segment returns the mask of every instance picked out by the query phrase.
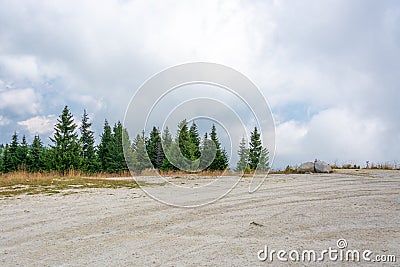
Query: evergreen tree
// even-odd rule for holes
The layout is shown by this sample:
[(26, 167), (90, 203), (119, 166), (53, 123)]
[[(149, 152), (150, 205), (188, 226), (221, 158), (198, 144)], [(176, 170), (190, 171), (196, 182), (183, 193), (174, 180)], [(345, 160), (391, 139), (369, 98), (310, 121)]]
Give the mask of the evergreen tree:
[(210, 164), (212, 163), (215, 158), (215, 153), (216, 151), (214, 142), (208, 138), (208, 134), (206, 132), (202, 143), (201, 155), (200, 160), (200, 164), (199, 169), (201, 170), (205, 170), (209, 169)]
[(198, 132), (197, 125), (193, 122), (189, 130), (189, 136), (190, 144), (189, 146), (190, 158), (192, 161), (197, 159), (201, 157), (200, 144), (201, 140)]
[(112, 172), (114, 168), (113, 163), (112, 165), (113, 159), (113, 138), (110, 125), (109, 125), (107, 120), (106, 119), (104, 124), (103, 131), (103, 132), (101, 136), (101, 141), (98, 147), (98, 155), (101, 167), (102, 172)]
[(177, 139), (176, 139), (178, 143), (179, 149), (181, 153), (186, 159), (190, 159), (191, 158), (190, 151), (190, 138), (186, 119), (182, 121), (181, 121), (178, 126)]
[(248, 162), (249, 150), (246, 146), (246, 141), (244, 137), (241, 140), (239, 147), (238, 153), (239, 159), (237, 163), (236, 171), (243, 171), (246, 169)]
[(3, 156), (4, 147), (2, 143), (0, 146), (0, 173), (4, 172), (4, 164), (3, 157), (4, 155)]
[(10, 156), (9, 148), (10, 148), (8, 144), (7, 143), (3, 151), (3, 170), (5, 173), (13, 171), (14, 164), (12, 158)]
[(210, 135), (212, 141), (214, 142), (216, 151), (215, 153), (215, 157), (213, 161), (209, 167), (210, 170), (225, 170), (228, 166), (228, 160), (227, 155), (225, 150), (221, 150), (221, 145), (218, 139), (215, 125), (213, 125), (212, 128)]
[(82, 162), (82, 166), (81, 166), (83, 171), (86, 172), (92, 173), (96, 171), (97, 166), (96, 165), (97, 163), (95, 149), (94, 145), (95, 141), (94, 137), (94, 133), (90, 128), (92, 124), (89, 120), (88, 114), (87, 113), (85, 109), (82, 118), (82, 123), (80, 129), (81, 136), (80, 138), (81, 152)]
[(269, 162), (269, 150), (268, 152), (267, 148), (262, 148), (260, 156), (260, 158), (257, 170), (264, 171), (268, 171), (270, 169)]
[(144, 135), (144, 132), (142, 132), (142, 135), (137, 135), (133, 142), (133, 163), (134, 171), (138, 173), (142, 171), (147, 168), (151, 168), (152, 164), (147, 154), (146, 147), (146, 139)]
[(119, 121), (114, 125), (113, 130), (112, 139), (113, 143), (112, 156), (112, 160), (113, 172), (117, 172), (119, 173), (127, 170), (127, 167), (123, 151), (123, 132), (124, 130), (122, 125), (120, 121)]
[(55, 169), (63, 175), (70, 170), (78, 169), (80, 167), (81, 159), (81, 155), (79, 142), (77, 133), (76, 132), (77, 125), (74, 123), (74, 119), (67, 106), (65, 106), (61, 114), (58, 119), (54, 129), (55, 131), (54, 136), (49, 139), (54, 143), (51, 147), (53, 151), (54, 161), (55, 165)]
[(29, 171), (34, 172), (38, 172), (43, 170), (44, 168), (44, 148), (39, 136), (35, 135), (32, 143), (29, 155), (29, 163), (28, 167)]
[(21, 144), (18, 146), (17, 151), (18, 165), (18, 169), (22, 170), (26, 170), (27, 169), (28, 159), (29, 148), (27, 143), (25, 135), (23, 135)]
[(167, 156), (168, 155), (172, 153), (168, 152), (171, 150), (171, 147), (173, 143), (173, 140), (169, 130), (168, 126), (164, 129), (162, 137), (162, 144), (164, 156), (163, 162), (162, 163), (160, 169), (164, 171), (168, 171), (175, 170), (176, 168), (169, 160)]
[(161, 167), (163, 158), (161, 158), (163, 153), (162, 152), (161, 137), (159, 131), (156, 127), (153, 127), (152, 131), (151, 131), (146, 143), (146, 149), (151, 162), (153, 166), (157, 169)]
[(255, 127), (253, 132), (251, 132), (250, 142), (249, 155), (249, 166), (251, 170), (256, 170), (257, 167), (260, 160), (260, 157), (262, 149), (262, 145), (260, 135), (258, 132), (257, 127)]
[(19, 158), (19, 147), (18, 136), (16, 132), (14, 132), (14, 134), (12, 136), (12, 140), (10, 146), (9, 144), (8, 153), (8, 157), (6, 163), (6, 167), (8, 172), (17, 171), (20, 163)]

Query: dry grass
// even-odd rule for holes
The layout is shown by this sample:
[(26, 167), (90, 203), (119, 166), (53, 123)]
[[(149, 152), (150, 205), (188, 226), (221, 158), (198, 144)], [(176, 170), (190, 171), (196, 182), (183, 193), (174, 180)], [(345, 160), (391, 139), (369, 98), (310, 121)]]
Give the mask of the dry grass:
[(139, 186), (134, 180), (112, 180), (95, 177), (85, 177), (73, 176), (71, 172), (67, 175), (61, 176), (55, 173), (38, 173), (16, 172), (0, 175), (0, 196), (10, 196), (22, 194), (35, 194), (44, 193), (49, 194), (60, 193), (65, 190), (73, 190), (87, 188), (119, 188), (123, 187), (128, 188), (135, 188)]

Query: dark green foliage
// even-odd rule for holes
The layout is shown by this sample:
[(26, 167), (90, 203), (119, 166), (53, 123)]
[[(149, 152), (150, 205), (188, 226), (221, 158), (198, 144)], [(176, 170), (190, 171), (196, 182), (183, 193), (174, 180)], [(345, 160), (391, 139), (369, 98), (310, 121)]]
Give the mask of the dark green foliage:
[(204, 136), (201, 152), (200, 165), (199, 169), (204, 170), (208, 169), (210, 165), (213, 161), (215, 158), (216, 151), (214, 142), (208, 138), (208, 134), (206, 132)]
[(4, 172), (4, 163), (3, 159), (4, 155), (3, 153), (4, 151), (4, 147), (2, 143), (0, 146), (0, 173), (3, 172)]
[(162, 137), (162, 144), (164, 156), (160, 169), (160, 170), (165, 171), (170, 171), (178, 169), (168, 160), (167, 154), (169, 155), (170, 153), (164, 151), (170, 151), (171, 147), (173, 144), (173, 140), (168, 127), (167, 126), (164, 130)]
[(32, 144), (29, 146), (24, 135), (20, 144), (17, 133), (13, 134), (10, 144), (0, 145), (0, 172), (22, 171), (27, 170), (31, 172), (59, 171), (61, 175), (65, 175), (71, 170), (80, 170), (88, 174), (100, 172), (113, 173), (122, 173), (128, 170), (127, 161), (135, 172), (139, 173), (145, 169), (153, 167), (160, 170), (167, 171), (183, 170), (188, 171), (211, 170), (225, 170), (228, 166), (228, 157), (226, 151), (221, 148), (214, 124), (211, 130), (210, 137), (206, 134), (203, 141), (200, 137), (197, 126), (194, 121), (188, 129), (187, 121), (183, 120), (178, 126), (179, 127), (175, 140), (171, 135), (167, 126), (161, 135), (159, 130), (154, 126), (147, 139), (144, 133), (137, 135), (131, 144), (127, 130), (118, 122), (111, 128), (107, 120), (105, 120), (100, 143), (96, 148), (94, 133), (91, 129), (92, 124), (87, 113), (84, 109), (80, 131), (80, 137), (78, 137), (77, 126), (69, 109), (65, 106), (54, 127), (54, 135), (50, 137), (51, 143), (50, 147), (45, 147), (38, 135), (34, 136)]
[(156, 127), (153, 127), (152, 131), (150, 133), (149, 137), (146, 141), (146, 149), (151, 162), (154, 168), (159, 169), (162, 165), (164, 158), (164, 153), (162, 147), (162, 143), (161, 137), (159, 131)]
[(13, 171), (13, 162), (10, 156), (9, 147), (9, 146), (7, 143), (3, 151), (3, 171), (5, 172), (9, 172)]
[(146, 147), (146, 140), (144, 134), (144, 132), (142, 132), (142, 136), (138, 134), (134, 140), (132, 145), (133, 149), (133, 167), (135, 172), (139, 173), (145, 169), (153, 167), (152, 166), (152, 164), (147, 154)]
[(267, 148), (262, 148), (260, 156), (260, 158), (257, 170), (264, 171), (268, 171), (270, 169), (269, 162), (269, 150), (268, 152)]
[(95, 143), (94, 132), (90, 128), (92, 124), (89, 122), (89, 118), (85, 109), (82, 118), (82, 124), (80, 128), (81, 137), (80, 138), (81, 151), (82, 163), (81, 167), (84, 172), (93, 173), (97, 171), (97, 161), (94, 144)]
[(200, 142), (201, 142), (197, 127), (197, 125), (193, 122), (189, 130), (189, 149), (190, 159), (193, 160), (199, 159), (201, 155), (200, 146)]
[(27, 144), (25, 135), (23, 135), (21, 144), (19, 145), (17, 149), (18, 167), (19, 170), (25, 170), (27, 169), (28, 161), (28, 157), (29, 149), (28, 144)]
[(124, 130), (122, 124), (118, 120), (117, 124), (115, 124), (113, 128), (112, 139), (113, 146), (112, 147), (112, 162), (113, 168), (112, 172), (118, 173), (129, 170), (128, 169), (125, 160), (123, 150), (123, 136), (127, 136), (127, 133), (123, 134)]
[(251, 132), (250, 142), (249, 155), (249, 166), (251, 170), (256, 170), (258, 164), (260, 160), (260, 157), (262, 149), (262, 145), (260, 135), (257, 130), (257, 127), (255, 127), (253, 132)]
[(187, 159), (191, 159), (190, 146), (190, 138), (186, 119), (185, 119), (178, 125), (177, 140), (180, 152), (181, 152), (183, 156)]
[(113, 138), (110, 125), (109, 125), (107, 120), (105, 120), (103, 130), (103, 132), (101, 136), (101, 141), (98, 147), (98, 155), (100, 166), (102, 172), (112, 172), (113, 170), (113, 165), (114, 165), (112, 161), (113, 157), (112, 155), (113, 151)]
[(213, 171), (218, 170), (225, 170), (228, 166), (228, 161), (227, 154), (225, 150), (221, 150), (221, 145), (217, 136), (216, 129), (215, 125), (213, 125), (210, 133), (211, 141), (213, 141), (215, 145), (215, 157), (213, 161), (208, 168), (208, 169)]
[(29, 159), (28, 170), (32, 172), (36, 172), (43, 171), (45, 168), (44, 160), (45, 158), (45, 150), (39, 136), (35, 135), (32, 143), (29, 155)]
[(238, 154), (239, 156), (239, 160), (237, 164), (237, 171), (244, 171), (246, 173), (257, 170), (260, 171), (267, 171), (270, 169), (269, 162), (269, 153), (268, 149), (262, 146), (261, 137), (256, 127), (255, 127), (253, 132), (251, 132), (250, 143), (250, 147), (248, 150), (246, 147), (246, 143), (244, 138), (242, 138), (239, 148)]
[(239, 147), (238, 153), (239, 159), (237, 163), (236, 171), (245, 171), (248, 166), (249, 149), (246, 146), (246, 142), (244, 136), (241, 140)]
[(53, 151), (54, 162), (55, 166), (53, 167), (63, 175), (67, 173), (70, 170), (74, 170), (79, 169), (81, 162), (81, 153), (79, 144), (78, 140), (78, 136), (76, 132), (77, 125), (74, 123), (74, 119), (67, 106), (66, 105), (58, 119), (54, 129), (55, 131), (54, 136), (49, 139), (54, 143), (51, 147)]

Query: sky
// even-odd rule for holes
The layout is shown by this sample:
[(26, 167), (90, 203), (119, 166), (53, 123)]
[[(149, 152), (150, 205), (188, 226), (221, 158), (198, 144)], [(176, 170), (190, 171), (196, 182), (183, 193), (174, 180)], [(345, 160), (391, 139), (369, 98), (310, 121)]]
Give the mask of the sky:
[(275, 121), (275, 159), (272, 167), (280, 168), (289, 164), (294, 165), (317, 158), (332, 163), (354, 163), (364, 166), (366, 161), (400, 163), (400, 114), (399, 110), (400, 88), (400, 1), (343, 0), (311, 1), (215, 1), (116, 1), (13, 1), (1, 0), (0, 5), (0, 143), (9, 142), (14, 131), (31, 141), (36, 133), (46, 142), (52, 133), (54, 122), (66, 104), (70, 107), (78, 122), (85, 108), (93, 122), (97, 139), (101, 133), (105, 117), (112, 123), (123, 119), (130, 99), (144, 82), (158, 72), (172, 66), (190, 62), (211, 62), (226, 65), (246, 75), (260, 90), (269, 104)]

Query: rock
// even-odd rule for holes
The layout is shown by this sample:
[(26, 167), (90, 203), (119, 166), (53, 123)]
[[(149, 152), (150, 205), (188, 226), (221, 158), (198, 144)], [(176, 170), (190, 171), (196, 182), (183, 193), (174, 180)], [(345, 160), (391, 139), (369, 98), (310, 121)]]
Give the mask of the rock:
[(315, 171), (314, 168), (314, 163), (312, 162), (307, 162), (302, 164), (297, 168), (297, 170), (298, 172), (303, 173), (309, 172), (313, 172)]
[(321, 161), (315, 161), (314, 165), (315, 169), (316, 172), (321, 173), (328, 173), (332, 172), (332, 169), (330, 165), (325, 162)]

